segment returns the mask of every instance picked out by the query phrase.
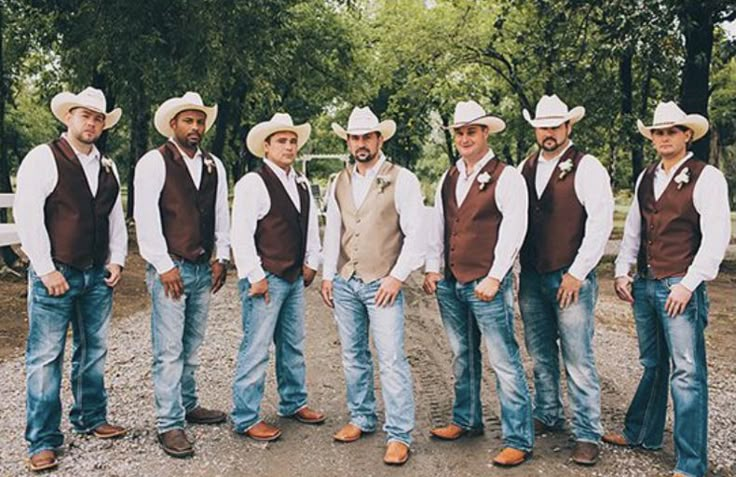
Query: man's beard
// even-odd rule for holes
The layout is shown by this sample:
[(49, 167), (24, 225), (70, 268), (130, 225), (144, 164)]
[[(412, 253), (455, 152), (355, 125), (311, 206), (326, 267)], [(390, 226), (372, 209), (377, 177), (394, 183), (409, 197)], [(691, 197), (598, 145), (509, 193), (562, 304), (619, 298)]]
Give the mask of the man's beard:
[[(376, 156), (376, 154), (372, 154), (369, 152), (371, 151), (366, 148), (361, 148), (357, 150), (352, 155), (353, 158), (358, 162), (364, 163), (372, 161)], [(363, 151), (367, 152), (367, 154), (361, 158), (359, 154), (358, 153), (360, 152)]]
[[(552, 138), (546, 138), (546, 139), (542, 141), (539, 145), (544, 151), (549, 152), (553, 152), (559, 148), (560, 147), (560, 143), (558, 143), (556, 139)], [(546, 146), (550, 141), (554, 144), (551, 146)]]
[(82, 132), (78, 134), (74, 134), (74, 138), (78, 141), (84, 144), (89, 145), (94, 145), (97, 139), (99, 139), (99, 135), (91, 134), (91, 139), (87, 139), (85, 136), (86, 132)]

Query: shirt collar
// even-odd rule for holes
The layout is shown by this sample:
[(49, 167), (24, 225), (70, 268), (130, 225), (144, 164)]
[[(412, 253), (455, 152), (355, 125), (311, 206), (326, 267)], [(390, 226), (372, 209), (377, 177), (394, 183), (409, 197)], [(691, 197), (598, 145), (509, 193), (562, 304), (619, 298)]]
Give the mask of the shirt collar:
[[(495, 157), (493, 150), (489, 148), (489, 150), (485, 156), (475, 165), (471, 174), (472, 175), (476, 174), (479, 171), (491, 160)], [(466, 164), (463, 158), (461, 158), (456, 161), (456, 166), (460, 174), (463, 178), (467, 177)]]
[(269, 166), (274, 173), (280, 178), (284, 181), (296, 180), (296, 173), (293, 166), (289, 168), (289, 171), (287, 172), (272, 161), (264, 157), (264, 163)]
[(661, 159), (656, 169), (656, 173), (661, 174), (668, 176), (672, 174), (679, 169), (682, 164), (693, 156), (693, 153), (689, 151), (682, 159), (671, 168), (669, 174), (665, 172)]
[(353, 176), (356, 177), (368, 179), (376, 176), (386, 161), (386, 158), (382, 151), (380, 154), (378, 162), (363, 175), (359, 174), (357, 170), (357, 164), (353, 169)]
[(542, 154), (542, 152), (540, 149), (539, 156), (539, 162), (549, 164), (557, 162), (569, 149), (569, 148), (573, 146), (573, 144), (572, 140), (570, 140), (567, 145), (561, 152), (551, 159), (545, 159)]
[(70, 146), (77, 157), (81, 159), (93, 160), (97, 160), (101, 157), (99, 151), (93, 143), (92, 148), (89, 154), (85, 154), (75, 148), (73, 144), (68, 140), (66, 132), (62, 136), (67, 142)]
[(200, 148), (197, 148), (196, 152), (194, 156), (195, 157), (191, 157), (185, 153), (178, 143), (172, 138), (169, 138), (169, 141), (173, 143), (175, 145), (183, 159), (188, 160), (194, 160), (199, 158), (202, 156), (202, 152)]

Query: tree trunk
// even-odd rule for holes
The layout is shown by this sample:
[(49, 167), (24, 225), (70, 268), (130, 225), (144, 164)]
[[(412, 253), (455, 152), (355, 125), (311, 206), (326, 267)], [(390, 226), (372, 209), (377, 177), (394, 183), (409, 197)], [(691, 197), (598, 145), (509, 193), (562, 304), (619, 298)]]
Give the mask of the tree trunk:
[[(687, 114), (698, 113), (708, 118), (709, 79), (714, 35), (713, 8), (712, 1), (685, 1), (679, 13), (680, 22), (684, 30), (686, 54), (682, 72), (682, 80), (680, 96), (680, 105)], [(697, 158), (707, 162), (709, 158), (710, 143), (708, 134), (704, 138), (694, 143), (691, 148)]]
[(231, 103), (229, 98), (226, 99), (222, 98), (219, 104), (216, 124), (215, 135), (209, 152), (222, 159), (222, 157), (227, 137), (227, 131), (230, 120)]
[(126, 217), (130, 220), (133, 216), (134, 204), (134, 183), (135, 167), (138, 160), (148, 150), (149, 136), (149, 124), (151, 120), (151, 115), (147, 98), (142, 84), (139, 84), (136, 90), (138, 94), (133, 98), (132, 109), (132, 115), (130, 131), (130, 146), (128, 158), (128, 169), (127, 186), (128, 190), (127, 205), (127, 212)]
[(445, 141), (445, 145), (450, 167), (454, 165), (457, 159), (455, 152), (454, 143), (452, 135), (448, 127), (449, 125), (449, 119), (445, 115), (441, 115), (442, 122), (443, 126), (443, 133)]
[[(5, 113), (6, 105), (9, 93), (9, 86), (5, 71), (4, 62), (3, 36), (4, 26), (4, 5), (0, 1), (0, 193), (8, 193), (12, 192), (12, 188), (10, 178), (10, 166), (8, 152), (9, 148), (6, 142), (5, 131)], [(0, 210), (4, 222), (5, 220), (6, 210)]]

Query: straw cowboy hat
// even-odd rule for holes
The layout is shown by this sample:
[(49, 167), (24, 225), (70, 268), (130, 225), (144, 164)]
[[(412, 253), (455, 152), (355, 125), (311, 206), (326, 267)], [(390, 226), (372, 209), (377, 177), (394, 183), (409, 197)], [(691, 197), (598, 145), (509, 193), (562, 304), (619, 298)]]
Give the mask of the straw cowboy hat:
[(378, 118), (368, 107), (360, 108), (355, 106), (350, 115), (348, 120), (347, 129), (333, 122), (331, 126), (334, 132), (341, 138), (346, 140), (348, 135), (362, 135), (374, 132), (379, 132), (385, 142), (394, 135), (396, 130), (396, 123), (392, 120), (386, 120), (379, 122)]
[(53, 114), (60, 122), (66, 124), (66, 113), (75, 108), (80, 107), (105, 115), (105, 123), (103, 129), (108, 129), (113, 127), (120, 119), (122, 112), (121, 108), (116, 108), (109, 112), (107, 112), (106, 98), (101, 90), (91, 87), (87, 87), (77, 95), (70, 92), (62, 92), (53, 97), (51, 101), (50, 107)]
[(265, 153), (264, 144), (267, 138), (273, 134), (279, 132), (291, 132), (297, 134), (297, 150), (301, 149), (304, 144), (308, 141), (311, 133), (311, 128), (310, 124), (306, 123), (299, 125), (294, 125), (292, 118), (288, 113), (277, 113), (268, 121), (259, 123), (250, 130), (247, 136), (246, 141), (247, 147), (251, 153), (258, 157), (264, 157)]
[(456, 129), (467, 126), (474, 125), (481, 125), (486, 126), (491, 134), (499, 133), (505, 129), (506, 125), (504, 121), (499, 118), (486, 113), (482, 106), (473, 100), (457, 102), (454, 113), (453, 122), (446, 129)]
[(663, 129), (678, 126), (684, 126), (693, 131), (693, 141), (700, 139), (706, 134), (709, 128), (709, 121), (704, 117), (697, 114), (687, 114), (675, 103), (671, 101), (669, 102), (660, 102), (656, 108), (654, 114), (652, 126), (645, 126), (641, 120), (637, 120), (637, 125), (639, 130), (642, 135), (651, 140), (651, 131), (655, 129)]
[(534, 128), (554, 128), (564, 123), (569, 121), (571, 125), (581, 120), (585, 114), (585, 107), (578, 106), (571, 109), (556, 95), (544, 95), (539, 101), (536, 106), (534, 119), (532, 119), (528, 110), (524, 109), (522, 113), (525, 120)]
[(209, 107), (205, 106), (199, 94), (195, 92), (187, 92), (181, 97), (177, 97), (171, 98), (163, 102), (156, 111), (154, 118), (154, 123), (155, 127), (159, 133), (166, 137), (172, 137), (174, 133), (170, 125), (170, 121), (178, 114), (183, 111), (193, 110), (202, 112), (206, 115), (205, 124), (205, 133), (209, 130), (216, 120), (218, 109), (217, 105)]

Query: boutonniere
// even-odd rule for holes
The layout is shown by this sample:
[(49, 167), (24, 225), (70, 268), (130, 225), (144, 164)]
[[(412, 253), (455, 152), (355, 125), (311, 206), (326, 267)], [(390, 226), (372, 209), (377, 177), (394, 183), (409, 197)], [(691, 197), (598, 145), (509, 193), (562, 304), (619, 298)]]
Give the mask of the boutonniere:
[(113, 162), (112, 160), (106, 157), (102, 157), (101, 162), (101, 164), (105, 169), (107, 173), (111, 173), (112, 172)]
[(482, 172), (484, 173), (478, 175), (477, 180), (480, 183), (479, 188), (482, 192), (485, 188), (492, 180), (492, 176), (487, 172)]
[(685, 184), (689, 183), (690, 179), (689, 167), (685, 167), (674, 179), (674, 180), (677, 185), (677, 189), (680, 190), (684, 184)]
[(376, 182), (379, 189), (379, 192), (382, 193), (385, 189), (391, 182), (388, 176), (384, 175), (378, 175), (376, 178)]
[(296, 181), (298, 185), (300, 185), (304, 190), (308, 189), (308, 183), (306, 178), (300, 175), (297, 175), (296, 177)]
[(572, 160), (568, 158), (568, 159), (562, 162), (558, 165), (558, 169), (560, 170), (559, 179), (562, 180), (567, 174), (573, 170), (574, 166)]
[(205, 166), (207, 167), (208, 174), (212, 174), (215, 164), (214, 160), (210, 157), (206, 156), (203, 161)]

